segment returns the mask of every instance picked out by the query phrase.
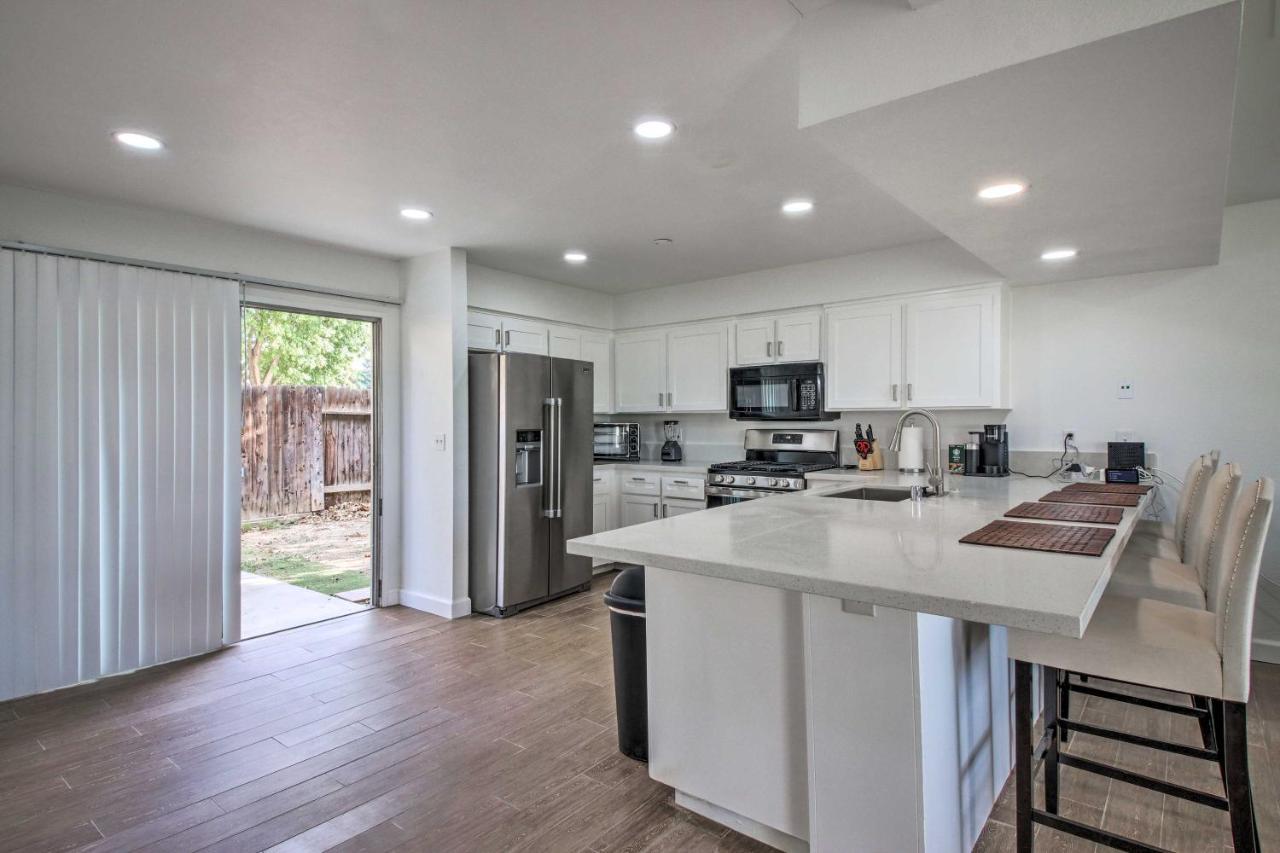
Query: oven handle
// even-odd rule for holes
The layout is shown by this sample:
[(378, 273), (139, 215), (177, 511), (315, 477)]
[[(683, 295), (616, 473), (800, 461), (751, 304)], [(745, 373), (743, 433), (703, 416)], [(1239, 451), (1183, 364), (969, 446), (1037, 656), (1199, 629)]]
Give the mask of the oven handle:
[(767, 497), (773, 495), (790, 494), (794, 491), (771, 490), (765, 489), (740, 489), (732, 487), (707, 485), (704, 492), (707, 497), (717, 496), (732, 497), (744, 499), (753, 499)]

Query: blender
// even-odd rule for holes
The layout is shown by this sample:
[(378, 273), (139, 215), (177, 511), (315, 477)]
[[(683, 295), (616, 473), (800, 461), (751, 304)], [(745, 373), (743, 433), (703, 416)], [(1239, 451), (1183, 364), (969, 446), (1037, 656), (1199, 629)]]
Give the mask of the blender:
[(678, 426), (679, 422), (675, 420), (665, 420), (663, 424), (665, 439), (661, 449), (660, 457), (662, 462), (673, 462), (682, 461), (683, 457), (682, 448), (680, 444), (680, 432)]

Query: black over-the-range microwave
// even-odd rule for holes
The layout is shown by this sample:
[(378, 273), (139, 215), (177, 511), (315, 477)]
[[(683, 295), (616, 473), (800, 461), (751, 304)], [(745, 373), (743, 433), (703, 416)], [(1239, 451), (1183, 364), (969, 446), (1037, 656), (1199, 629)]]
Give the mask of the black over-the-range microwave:
[(825, 411), (823, 364), (819, 362), (794, 363), (730, 368), (729, 373), (730, 418), (740, 420), (835, 420), (839, 415)]

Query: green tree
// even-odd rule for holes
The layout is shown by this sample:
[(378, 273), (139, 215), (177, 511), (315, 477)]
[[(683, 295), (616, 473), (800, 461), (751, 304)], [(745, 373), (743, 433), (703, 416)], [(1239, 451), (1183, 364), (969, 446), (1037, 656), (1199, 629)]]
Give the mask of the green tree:
[(371, 340), (371, 324), (361, 321), (267, 309), (245, 308), (242, 320), (242, 382), (254, 385), (324, 385), (370, 388)]

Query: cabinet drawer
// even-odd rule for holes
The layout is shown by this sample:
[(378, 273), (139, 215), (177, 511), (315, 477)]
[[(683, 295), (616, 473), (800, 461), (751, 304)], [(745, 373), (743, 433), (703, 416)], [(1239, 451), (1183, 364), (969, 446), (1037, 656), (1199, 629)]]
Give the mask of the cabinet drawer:
[(651, 472), (635, 472), (619, 471), (621, 491), (628, 494), (659, 495), (661, 479), (659, 474)]
[(615, 472), (611, 470), (595, 470), (593, 474), (592, 491), (593, 495), (610, 494), (613, 490)]
[(662, 497), (691, 499), (700, 501), (704, 500), (704, 479), (700, 477), (664, 476), (662, 480)]

